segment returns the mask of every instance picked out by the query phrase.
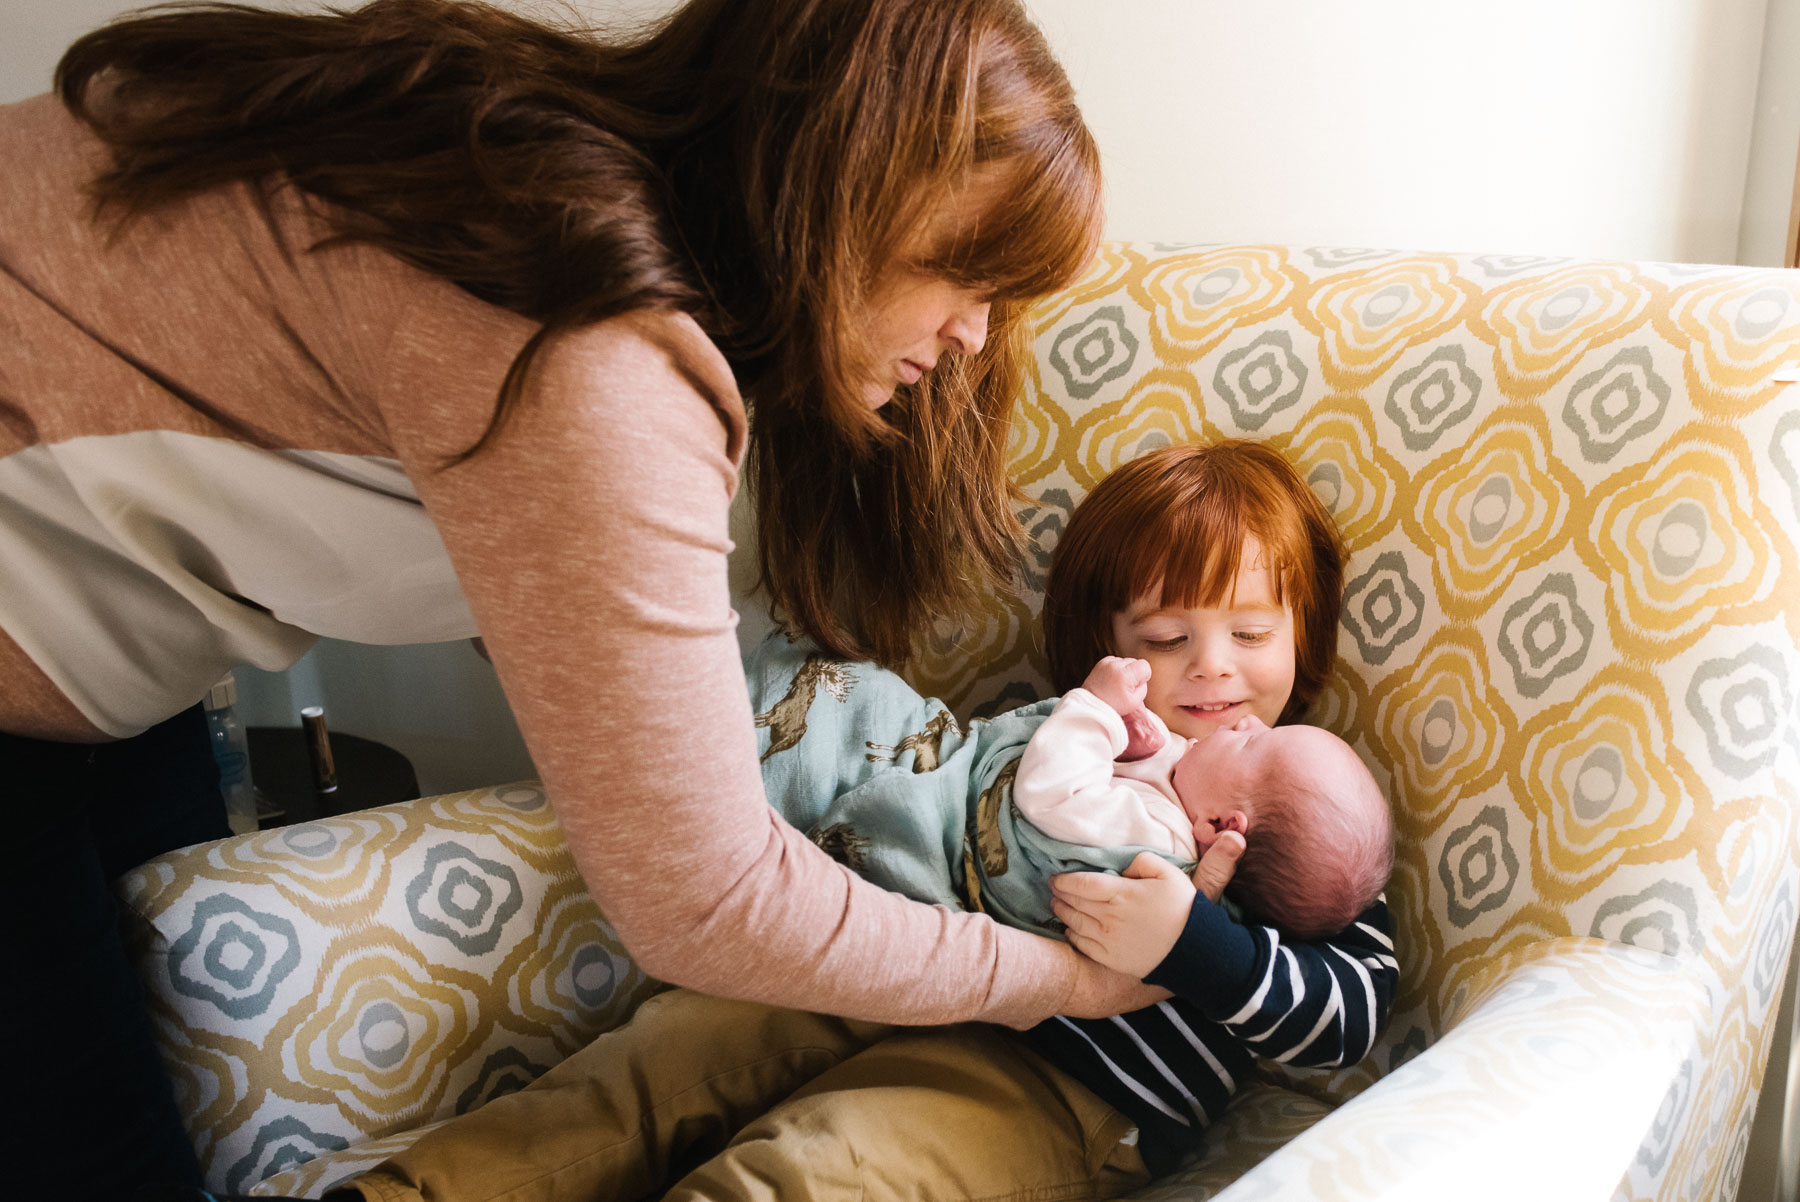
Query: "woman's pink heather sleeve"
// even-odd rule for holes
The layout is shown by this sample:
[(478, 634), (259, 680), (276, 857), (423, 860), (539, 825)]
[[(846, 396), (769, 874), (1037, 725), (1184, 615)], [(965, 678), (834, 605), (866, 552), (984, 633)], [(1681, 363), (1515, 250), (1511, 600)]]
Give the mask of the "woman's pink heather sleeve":
[(743, 414), (723, 359), (687, 317), (632, 315), (565, 337), (541, 355), (530, 385), (496, 443), (462, 466), (434, 471), (435, 457), (468, 444), (482, 425), (442, 392), (424, 403), (402, 367), (458, 361), (452, 328), (409, 322), (398, 335), (383, 408), (392, 436), (440, 530), (584, 878), (630, 951), (652, 976), (709, 992), (880, 1021), (923, 1024), (978, 1019), (1026, 1026), (1057, 1011), (1075, 981), (1071, 950), (978, 917), (916, 903), (870, 885), (824, 854), (766, 805), (727, 585), (727, 513), (736, 475)]

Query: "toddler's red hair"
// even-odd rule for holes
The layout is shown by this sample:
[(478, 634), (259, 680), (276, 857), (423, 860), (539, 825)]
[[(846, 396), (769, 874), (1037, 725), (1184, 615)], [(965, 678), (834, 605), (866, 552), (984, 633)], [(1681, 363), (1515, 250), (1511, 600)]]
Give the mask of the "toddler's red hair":
[(1345, 548), (1330, 513), (1285, 457), (1261, 443), (1234, 438), (1210, 444), (1167, 447), (1124, 464), (1107, 476), (1077, 507), (1051, 558), (1042, 622), (1052, 684), (1058, 694), (1078, 686), (1099, 659), (1112, 653), (1112, 618), (1160, 583), (1163, 605), (1210, 607), (1229, 603), (1246, 537), (1254, 536), (1262, 546), (1278, 600), (1290, 608), (1296, 627), (1296, 669), (1293, 693), (1278, 720), (1295, 721), (1322, 689), (1334, 662), (1337, 624), (1342, 601)]

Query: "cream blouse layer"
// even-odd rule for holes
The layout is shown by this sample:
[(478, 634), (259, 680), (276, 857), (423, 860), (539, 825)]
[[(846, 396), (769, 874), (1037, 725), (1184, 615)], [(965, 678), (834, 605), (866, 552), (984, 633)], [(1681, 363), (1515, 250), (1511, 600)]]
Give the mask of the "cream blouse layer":
[(884, 1021), (930, 1023), (978, 1018), (1024, 1026), (1056, 1011), (1075, 981), (1073, 954), (1062, 945), (891, 895), (861, 881), (780, 820), (764, 802), (727, 584), (727, 518), (746, 435), (743, 406), (724, 358), (687, 316), (635, 313), (565, 337), (547, 351), (498, 442), (460, 467), (445, 462), (481, 436), (506, 369), (534, 326), (367, 246), (312, 248), (328, 230), (291, 190), (264, 205), (248, 187), (219, 189), (118, 227), (94, 223), (84, 191), (104, 151), (52, 96), (0, 110), (0, 628), (96, 727), (128, 736), (194, 703), (223, 672), (240, 663), (283, 668), (322, 635), (380, 644), (483, 636), (587, 882), (646, 972), (704, 990)]

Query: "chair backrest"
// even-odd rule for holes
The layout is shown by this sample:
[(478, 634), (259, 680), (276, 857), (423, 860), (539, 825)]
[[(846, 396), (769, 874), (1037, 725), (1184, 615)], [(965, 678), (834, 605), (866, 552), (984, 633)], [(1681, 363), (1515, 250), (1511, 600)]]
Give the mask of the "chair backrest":
[(1646, 1151), (1631, 1178), (1647, 1196), (1668, 1180), (1708, 1197), (1734, 1179), (1754, 1105), (1764, 1031), (1796, 924), (1796, 763), (1800, 753), (1800, 391), (1782, 377), (1800, 362), (1800, 273), (1773, 270), (1267, 246), (1163, 247), (1111, 244), (1084, 280), (1039, 313), (1033, 378), (1014, 429), (1012, 472), (1034, 502), (1025, 517), (1039, 544), (1024, 566), (1025, 595), (990, 600), (980, 621), (933, 637), (917, 678), (964, 714), (1007, 706), (1047, 689), (1036, 615), (1049, 553), (1073, 505), (1116, 465), (1160, 445), (1228, 436), (1263, 438), (1294, 460), (1335, 514), (1351, 551), (1336, 677), (1310, 718), (1346, 736), (1377, 772), (1395, 809), (1399, 852), (1388, 896), (1397, 916), (1404, 981), (1391, 1026), (1373, 1061), (1328, 1085), (1351, 1092), (1437, 1039), (1485, 962), (1537, 940), (1578, 935), (1632, 944), (1689, 960), (1712, 989), (1712, 1045), (1659, 1124), (1674, 1146)]

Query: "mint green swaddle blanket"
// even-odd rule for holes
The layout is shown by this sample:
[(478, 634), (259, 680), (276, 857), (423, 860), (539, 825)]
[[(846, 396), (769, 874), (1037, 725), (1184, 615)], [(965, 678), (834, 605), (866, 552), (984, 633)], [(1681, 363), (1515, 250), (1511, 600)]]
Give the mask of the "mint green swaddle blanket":
[[(1054, 706), (1054, 699), (1027, 705), (962, 729), (942, 702), (922, 696), (896, 674), (871, 664), (829, 659), (807, 642), (792, 642), (778, 630), (755, 648), (746, 661), (746, 674), (757, 725), (765, 791), (772, 806), (833, 856), (876, 884), (928, 903), (987, 913), (998, 921), (1060, 939), (1063, 927), (1050, 910), (1049, 876), (1072, 871), (1121, 871), (1147, 847), (1077, 845), (1048, 837), (1014, 808), (1011, 785), (1027, 742)], [(1191, 872), (1193, 862), (1171, 861)]]

